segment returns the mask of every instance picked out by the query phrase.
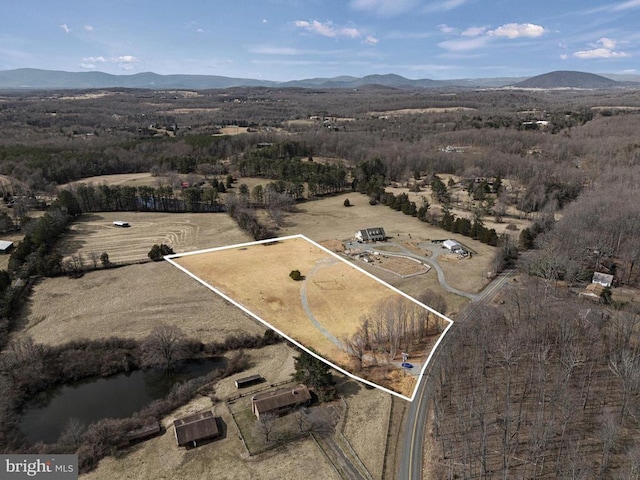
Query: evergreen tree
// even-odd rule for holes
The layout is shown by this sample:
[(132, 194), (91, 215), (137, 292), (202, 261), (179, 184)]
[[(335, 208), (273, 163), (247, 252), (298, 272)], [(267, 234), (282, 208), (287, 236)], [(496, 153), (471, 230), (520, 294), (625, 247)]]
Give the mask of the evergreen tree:
[(321, 401), (329, 401), (335, 397), (335, 381), (331, 373), (330, 368), (327, 364), (313, 356), (302, 351), (296, 358), (294, 366), (295, 370), (293, 377), (295, 381), (302, 383), (316, 391)]

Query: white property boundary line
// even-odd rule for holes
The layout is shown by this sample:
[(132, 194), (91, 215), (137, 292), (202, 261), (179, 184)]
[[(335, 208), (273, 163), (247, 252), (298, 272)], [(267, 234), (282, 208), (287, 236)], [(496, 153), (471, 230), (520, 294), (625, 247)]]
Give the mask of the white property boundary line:
[[(430, 307), (418, 301), (412, 297), (378, 278), (374, 275), (357, 266), (321, 245), (301, 234), (288, 236), (207, 249), (165, 256), (164, 259), (206, 287), (234, 305), (250, 316), (274, 331), (307, 353), (320, 360), (344, 374), (358, 381), (379, 389), (408, 401), (413, 401), (425, 371), (437, 347), (453, 324), (451, 319)], [(434, 345), (425, 362), (416, 381), (415, 388), (410, 398), (406, 396), (365, 379), (345, 370), (327, 359), (313, 352), (302, 344), (279, 330), (221, 291), (211, 285), (172, 260), (175, 258), (212, 252), (245, 247), (268, 243), (285, 241), (291, 239), (302, 239), (364, 274), (381, 284), (446, 321), (447, 325)]]

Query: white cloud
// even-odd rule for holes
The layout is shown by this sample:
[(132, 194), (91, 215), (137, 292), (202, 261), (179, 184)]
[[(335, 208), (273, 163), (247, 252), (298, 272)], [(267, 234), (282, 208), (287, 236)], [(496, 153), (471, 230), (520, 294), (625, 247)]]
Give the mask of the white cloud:
[(357, 10), (371, 12), (379, 15), (388, 16), (398, 15), (406, 12), (412, 9), (416, 5), (417, 1), (415, 0), (351, 0), (349, 5), (352, 9)]
[(350, 27), (337, 27), (331, 22), (322, 23), (316, 20), (308, 21), (298, 20), (294, 22), (295, 26), (311, 33), (332, 38), (347, 38), (356, 39), (361, 37), (362, 35), (358, 29)]
[(66, 25), (68, 24), (61, 24), (60, 26), (63, 30), (67, 34), (71, 32), (71, 29)]
[(139, 61), (136, 57), (129, 55), (123, 55), (125, 56), (120, 56), (113, 59), (115, 63), (136, 63)]
[(617, 42), (614, 40), (609, 38), (603, 37), (597, 43), (601, 44), (603, 48), (610, 49), (614, 49), (616, 45)]
[(486, 45), (488, 41), (488, 37), (484, 36), (480, 36), (467, 39), (458, 39), (448, 40), (438, 43), (438, 46), (446, 50), (455, 52), (459, 52), (473, 50), (480, 48)]
[(93, 57), (88, 57), (82, 58), (82, 60), (80, 64), (81, 67), (87, 69), (94, 69), (98, 68), (97, 65), (99, 63), (105, 63), (107, 60), (102, 56), (97, 56), (95, 57), (91, 56)]
[(106, 58), (102, 56), (97, 56), (85, 57), (81, 59), (80, 66), (86, 69), (94, 69), (98, 68), (98, 64), (105, 64), (105, 63), (118, 65), (122, 69), (128, 70), (132, 68), (134, 64), (139, 62), (139, 59), (133, 56), (129, 55), (125, 55), (123, 56)]
[(562, 60), (566, 60), (568, 57), (568, 55), (566, 54), (561, 54), (560, 57)]
[(82, 59), (83, 62), (98, 63), (102, 63), (106, 62), (106, 59), (102, 56), (98, 56), (96, 57), (87, 57)]
[(484, 27), (471, 27), (462, 32), (461, 35), (464, 36), (473, 37), (484, 34), (486, 32), (486, 28)]
[(636, 8), (640, 8), (640, 0), (630, 0), (613, 6), (612, 10), (615, 11), (621, 11)]
[(251, 53), (269, 55), (298, 55), (302, 52), (294, 48), (286, 47), (278, 47), (267, 45), (255, 45), (257, 46), (250, 47), (249, 50)]
[(546, 32), (543, 26), (527, 23), (519, 24), (517, 23), (510, 23), (499, 27), (494, 30), (490, 30), (486, 33), (490, 36), (505, 37), (511, 39), (526, 37), (527, 38), (534, 38), (542, 35)]
[(426, 12), (449, 11), (465, 4), (469, 0), (445, 0), (428, 4), (424, 9), (425, 13)]
[[(527, 23), (523, 24), (509, 23), (489, 31), (486, 27), (471, 27), (460, 33), (460, 38), (456, 38), (438, 43), (438, 46), (451, 52), (463, 52), (481, 48), (488, 44), (491, 39), (498, 38), (502, 38), (513, 39), (525, 37), (530, 38), (539, 37), (547, 31), (541, 26)], [(445, 25), (440, 28), (445, 33), (455, 33), (454, 29)]]
[(84, 28), (84, 30), (90, 32), (94, 31), (94, 27), (90, 25), (85, 25)]
[(630, 54), (620, 51), (614, 51), (617, 44), (615, 40), (605, 37), (603, 37), (593, 44), (592, 49), (573, 52), (574, 57), (582, 59), (612, 58), (619, 58), (628, 57)]
[(379, 40), (376, 38), (370, 35), (369, 35), (365, 38), (364, 42), (370, 45), (375, 45), (379, 43)]
[(442, 33), (449, 34), (457, 33), (458, 30), (456, 28), (449, 26), (446, 24), (442, 24), (438, 25), (438, 27)]
[(263, 25), (264, 24), (268, 23), (268, 21), (266, 18), (262, 20)]
[(133, 56), (129, 55), (122, 56), (116, 57), (112, 59), (112, 62), (118, 65), (121, 69), (125, 70), (129, 70), (133, 69), (134, 64), (139, 62), (139, 59)]

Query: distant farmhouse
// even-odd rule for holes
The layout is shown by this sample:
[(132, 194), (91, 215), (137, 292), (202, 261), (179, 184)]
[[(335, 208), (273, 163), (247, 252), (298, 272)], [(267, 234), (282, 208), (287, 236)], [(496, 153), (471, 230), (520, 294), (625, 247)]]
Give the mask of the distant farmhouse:
[(378, 241), (382, 241), (386, 240), (386, 233), (382, 227), (374, 227), (372, 228), (367, 228), (359, 230), (355, 233), (355, 239), (359, 242)]
[(252, 411), (259, 420), (261, 414), (273, 414), (278, 415), (283, 414), (300, 405), (305, 405), (311, 400), (311, 396), (307, 387), (303, 385), (295, 386), (297, 387), (258, 394), (252, 397)]
[(10, 253), (13, 248), (14, 245), (12, 241), (10, 241), (0, 240), (0, 254), (6, 254)]
[(604, 287), (611, 287), (615, 276), (599, 272), (594, 272), (593, 278), (592, 279), (592, 283), (601, 285)]
[(220, 434), (215, 417), (213, 415), (211, 410), (188, 416), (174, 421), (175, 435), (178, 446), (186, 446), (190, 444), (197, 447), (197, 442), (218, 437)]

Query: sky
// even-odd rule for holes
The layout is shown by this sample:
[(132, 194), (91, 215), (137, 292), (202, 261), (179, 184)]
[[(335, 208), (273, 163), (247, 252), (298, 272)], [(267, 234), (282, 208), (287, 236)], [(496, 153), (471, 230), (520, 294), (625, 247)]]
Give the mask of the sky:
[(425, 78), (440, 79), (532, 76), (555, 70), (575, 70), (596, 73), (640, 74), (640, 0), (601, 1), (589, 0), (237, 0), (154, 0), (0, 0), (0, 70), (31, 68), (71, 71), (100, 71), (115, 74), (130, 74), (150, 71), (161, 74), (199, 74), (281, 81), (345, 75), (358, 76), (393, 73), (413, 79)]

